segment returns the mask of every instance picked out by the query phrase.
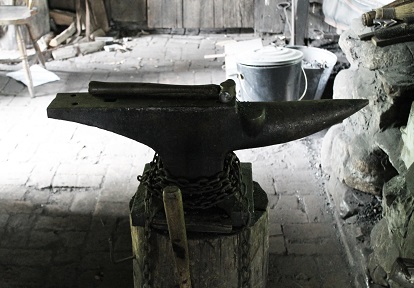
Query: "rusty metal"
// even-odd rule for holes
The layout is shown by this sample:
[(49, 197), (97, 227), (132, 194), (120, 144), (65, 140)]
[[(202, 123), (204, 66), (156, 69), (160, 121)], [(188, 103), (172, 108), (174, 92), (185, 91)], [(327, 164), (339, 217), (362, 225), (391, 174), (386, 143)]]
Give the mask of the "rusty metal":
[[(59, 93), (47, 109), (48, 117), (93, 126), (119, 134), (147, 145), (155, 150), (163, 160), (164, 168), (174, 176), (189, 179), (211, 176), (223, 170), (224, 159), (229, 151), (259, 147), (282, 143), (301, 138), (336, 124), (365, 106), (368, 100), (329, 100), (286, 102), (238, 102), (234, 99), (227, 103), (219, 102), (220, 86), (216, 85), (216, 98), (196, 96), (204, 93), (196, 91), (193, 98), (184, 98), (168, 97), (163, 94), (159, 97), (134, 97), (116, 93), (108, 98), (88, 93)], [(184, 94), (193, 93), (194, 86), (182, 87)]]

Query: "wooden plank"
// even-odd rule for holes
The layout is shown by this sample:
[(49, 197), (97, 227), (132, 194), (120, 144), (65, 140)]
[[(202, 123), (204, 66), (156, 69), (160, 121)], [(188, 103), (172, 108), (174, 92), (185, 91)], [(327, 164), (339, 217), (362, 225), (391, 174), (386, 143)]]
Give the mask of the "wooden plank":
[(247, 0), (238, 0), (240, 1), (241, 13), (241, 28), (250, 28), (254, 27), (254, 15), (255, 1)]
[(201, 1), (197, 0), (183, 0), (184, 10), (183, 17), (183, 21), (184, 27), (189, 28), (200, 28), (201, 26), (201, 21), (200, 17), (202, 12), (200, 11), (201, 9)]
[(203, 1), (197, 0), (184, 0), (183, 3), (184, 14), (183, 15), (183, 24), (185, 28), (214, 28), (214, 0), (207, 0)]
[[(256, 0), (255, 5), (254, 28), (256, 32), (269, 33), (283, 33), (286, 19), (283, 9), (278, 9), (277, 5), (285, 0), (268, 1), (264, 0)], [(288, 11), (289, 22), (290, 20), (290, 11)]]
[(224, 23), (224, 10), (223, 12), (224, 6), (224, 1), (226, 0), (213, 0), (214, 10), (214, 28), (225, 28)]
[(227, 28), (236, 28), (241, 27), (240, 8), (238, 4), (239, 4), (239, 0), (227, 0), (224, 5), (223, 8), (224, 13), (223, 17), (224, 21), (224, 27)]
[(212, 0), (204, 0), (206, 1), (201, 1), (200, 18), (200, 26), (196, 28), (214, 28), (214, 1)]
[(162, 2), (161, 15), (158, 17), (161, 17), (162, 21), (161, 27), (158, 28), (183, 28), (183, 0), (162, 0)]
[[(123, 22), (138, 22), (138, 23), (142, 22), (147, 21), (147, 5), (145, 0), (124, 0), (122, 1), (110, 0), (111, 14), (112, 19), (116, 21)], [(148, 2), (148, 13), (153, 12), (150, 9), (150, 5), (154, 2), (158, 2), (152, 0)], [(152, 18), (153, 21), (158, 19)], [(97, 0), (93, 0), (94, 3)]]
[(162, 4), (163, 0), (148, 0), (148, 27), (151, 28), (161, 28), (162, 26), (162, 17), (161, 19), (162, 13)]
[(96, 28), (100, 28), (107, 33), (110, 29), (106, 10), (105, 5), (103, 0), (94, 0), (89, 2), (91, 10), (91, 13), (96, 25), (95, 24)]
[(50, 16), (57, 25), (61, 25), (68, 26), (75, 20), (76, 16), (76, 14), (71, 12), (59, 10), (50, 10), (49, 14)]

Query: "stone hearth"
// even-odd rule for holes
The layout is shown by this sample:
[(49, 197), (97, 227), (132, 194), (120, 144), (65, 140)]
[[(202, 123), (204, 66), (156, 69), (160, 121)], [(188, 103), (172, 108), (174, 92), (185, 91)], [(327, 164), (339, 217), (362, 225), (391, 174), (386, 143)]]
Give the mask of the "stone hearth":
[(349, 99), (368, 99), (371, 103), (360, 112), (346, 119), (343, 123), (330, 128), (325, 137), (322, 147), (322, 168), (330, 177), (329, 192), (335, 200), (342, 218), (346, 219), (359, 213), (369, 205), (374, 206), (371, 224), (360, 228), (359, 242), (364, 242), (363, 249), (364, 261), (367, 268), (367, 280), (376, 287), (414, 287), (414, 275), (410, 280), (398, 274), (397, 258), (414, 259), (414, 152), (414, 103), (414, 41), (382, 47), (377, 47), (369, 41), (360, 41), (358, 35), (368, 31), (357, 19), (351, 29), (341, 35), (339, 43), (351, 65), (349, 69), (343, 70), (337, 75), (334, 85), (334, 98)]

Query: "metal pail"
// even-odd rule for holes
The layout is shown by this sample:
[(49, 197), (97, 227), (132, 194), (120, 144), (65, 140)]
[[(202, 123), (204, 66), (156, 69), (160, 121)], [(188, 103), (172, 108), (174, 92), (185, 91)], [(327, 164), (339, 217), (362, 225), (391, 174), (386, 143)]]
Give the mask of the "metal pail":
[(256, 102), (267, 101), (291, 101), (298, 100), (302, 92), (299, 84), (302, 71), (302, 65), (303, 53), (299, 50), (282, 47), (267, 46), (246, 54), (239, 55), (237, 62), (238, 74), (240, 85), (240, 98), (244, 101), (252, 101)]
[[(333, 53), (327, 50), (319, 48), (314, 47), (300, 46), (287, 46), (290, 48), (300, 50), (303, 54), (303, 66), (305, 74), (307, 78), (307, 90), (303, 100), (320, 100), (323, 93), (332, 71), (337, 61), (337, 56)], [(302, 92), (305, 88), (305, 80), (303, 74), (300, 77), (300, 89)]]

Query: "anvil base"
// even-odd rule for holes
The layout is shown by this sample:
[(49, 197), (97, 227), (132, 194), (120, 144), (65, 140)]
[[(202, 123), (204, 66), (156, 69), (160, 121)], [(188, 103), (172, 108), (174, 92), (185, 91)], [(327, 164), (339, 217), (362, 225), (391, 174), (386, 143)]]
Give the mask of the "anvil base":
[[(241, 163), (242, 177), (251, 206), (250, 213), (241, 210), (236, 198), (220, 204), (221, 207), (234, 203), (233, 206), (186, 212), (185, 217), (190, 267), (191, 280), (193, 287), (205, 288), (216, 287), (246, 287), (265, 288), (267, 283), (269, 242), (268, 235), (268, 201), (266, 193), (261, 189), (258, 183), (252, 181), (251, 163)], [(151, 287), (171, 288), (178, 287), (178, 278), (175, 266), (174, 255), (168, 232), (162, 204), (154, 205), (158, 211), (157, 216), (153, 219), (150, 239), (146, 239), (143, 225), (145, 221), (143, 200), (146, 186), (140, 185), (136, 194), (130, 203), (131, 213), (131, 231), (133, 252), (134, 288), (144, 287), (146, 282), (143, 275), (144, 267), (147, 265), (151, 275)], [(244, 219), (246, 215), (252, 215), (247, 228), (240, 219)], [(145, 243), (150, 246), (150, 253), (146, 256)], [(146, 265), (143, 259), (148, 259)]]

